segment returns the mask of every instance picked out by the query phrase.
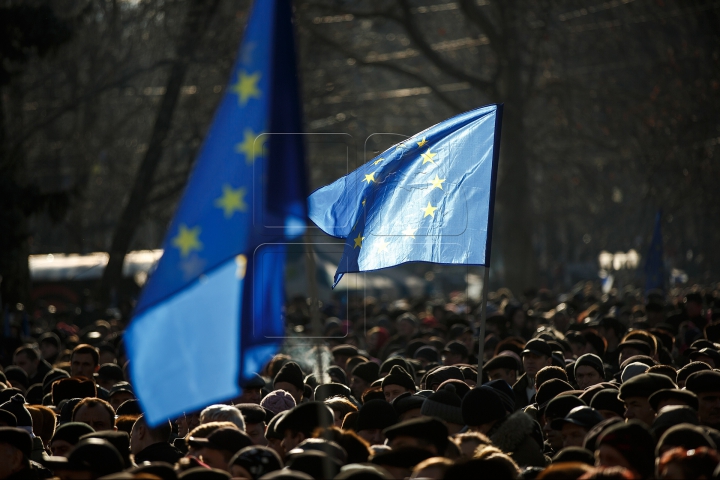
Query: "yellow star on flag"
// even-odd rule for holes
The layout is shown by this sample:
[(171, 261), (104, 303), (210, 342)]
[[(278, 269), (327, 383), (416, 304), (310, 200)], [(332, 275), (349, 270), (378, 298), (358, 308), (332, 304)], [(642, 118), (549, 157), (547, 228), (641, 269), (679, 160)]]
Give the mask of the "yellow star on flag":
[(435, 166), (435, 163), (433, 159), (437, 154), (435, 153), (431, 153), (429, 149), (427, 152), (421, 154), (421, 155), (423, 159), (423, 165), (429, 162), (434, 164)]
[(446, 179), (440, 179), (436, 173), (436, 178), (431, 181), (433, 186), (433, 189), (436, 188), (443, 190), (442, 185), (443, 181), (444, 183)]
[(250, 75), (241, 70), (238, 77), (237, 83), (231, 87), (232, 91), (238, 95), (239, 105), (244, 106), (250, 98), (260, 98), (262, 92), (258, 89), (257, 84), (261, 77), (261, 72), (256, 72)]
[(363, 235), (360, 233), (357, 238), (354, 239), (354, 248), (361, 247), (362, 247), (362, 241), (366, 238), (361, 236)]
[(434, 212), (439, 207), (433, 207), (429, 201), (427, 207), (421, 208), (424, 212), (424, 216), (423, 218), (427, 216), (432, 216), (434, 219)]
[(374, 176), (375, 174), (375, 172), (372, 173), (368, 175), (366, 173), (365, 178), (363, 181), (367, 182), (368, 184), (376, 182), (376, 180)]
[(362, 201), (362, 205), (365, 206), (366, 202), (366, 199), (363, 199)]
[(415, 238), (415, 234), (417, 230), (417, 228), (416, 228), (409, 227), (402, 231), (403, 235), (408, 236), (414, 239)]
[(223, 192), (222, 196), (217, 198), (214, 204), (217, 207), (223, 209), (225, 218), (232, 218), (234, 211), (247, 211), (247, 206), (244, 199), (247, 192), (245, 188), (241, 187), (237, 189), (233, 189), (230, 185), (226, 184), (223, 187)]
[(201, 232), (201, 227), (197, 226), (190, 229), (184, 224), (180, 224), (178, 235), (172, 239), (172, 244), (179, 249), (182, 257), (186, 257), (192, 250), (202, 250), (203, 246), (198, 238)]
[(380, 240), (377, 247), (379, 252), (387, 251), (387, 249), (390, 244), (388, 241), (383, 238), (384, 239), (380, 239)]
[(244, 138), (243, 142), (236, 144), (235, 149), (236, 153), (244, 154), (246, 160), (246, 164), (251, 164), (255, 161), (256, 152), (258, 152), (262, 149), (262, 145), (266, 139), (266, 137), (258, 138), (263, 132), (257, 134), (250, 128), (244, 130)]
[(385, 159), (382, 158), (377, 159), (374, 163), (374, 165), (378, 165), (380, 163)]
[(424, 146), (427, 142), (426, 138), (424, 136), (420, 142), (417, 142), (418, 147), (420, 147)]

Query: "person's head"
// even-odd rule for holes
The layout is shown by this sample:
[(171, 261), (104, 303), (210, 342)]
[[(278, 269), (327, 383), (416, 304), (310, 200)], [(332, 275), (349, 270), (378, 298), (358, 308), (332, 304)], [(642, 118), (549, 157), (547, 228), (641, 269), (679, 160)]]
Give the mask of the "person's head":
[(188, 437), (187, 444), (195, 448), (196, 456), (203, 462), (210, 467), (225, 471), (230, 472), (230, 467), (229, 463), (232, 457), (239, 451), (244, 448), (252, 445), (251, 439), (243, 432), (234, 428), (227, 427), (217, 429), (205, 438)]
[(416, 317), (411, 314), (407, 313), (400, 316), (397, 321), (396, 324), (398, 335), (399, 335), (405, 338), (411, 338), (417, 332), (418, 326), (418, 321)]
[(175, 421), (177, 427), (177, 431), (178, 437), (185, 437), (191, 430), (200, 425), (200, 411), (194, 412), (185, 412), (179, 417)]
[(285, 452), (289, 452), (304, 440), (311, 437), (313, 431), (319, 427), (328, 427), (334, 424), (334, 416), (331, 409), (325, 403), (312, 401), (301, 404), (288, 411), (284, 415), (282, 419), (275, 425), (275, 431), (283, 437), (282, 444)]
[(412, 474), (409, 478), (414, 479), (430, 479), (439, 480), (443, 479), (445, 473), (449, 467), (453, 465), (453, 463), (450, 459), (439, 456), (430, 458), (421, 462), (414, 467)]
[(39, 349), (41, 353), (43, 359), (51, 363), (54, 363), (54, 361), (57, 357), (59, 353), (61, 344), (59, 337), (55, 334), (51, 332), (47, 332), (40, 337), (39, 342)]
[(237, 399), (237, 403), (251, 403), (260, 404), (262, 397), (262, 390), (266, 385), (264, 379), (257, 374), (253, 374), (250, 379), (249, 379), (242, 384), (242, 395)]
[(664, 375), (643, 373), (628, 380), (621, 385), (618, 396), (625, 404), (626, 409), (625, 418), (629, 420), (639, 420), (649, 427), (652, 423), (655, 417), (655, 413), (649, 401), (649, 397), (654, 393), (660, 390), (669, 388), (671, 389), (677, 387), (668, 377)]
[(149, 446), (159, 443), (168, 443), (172, 432), (172, 427), (169, 421), (162, 422), (153, 428), (149, 427), (144, 416), (140, 416), (133, 425), (130, 437), (130, 450), (133, 455), (136, 455)]
[(688, 377), (692, 374), (700, 371), (709, 370), (713, 369), (707, 364), (703, 362), (690, 362), (679, 370), (678, 369), (677, 376), (677, 380), (678, 388), (685, 388), (685, 384)]
[(563, 447), (582, 447), (584, 439), (589, 430), (604, 419), (598, 412), (591, 408), (586, 406), (580, 406), (571, 410), (565, 418), (552, 420), (552, 429), (560, 431), (563, 438)]
[(93, 433), (94, 429), (90, 426), (84, 423), (76, 422), (69, 422), (58, 427), (51, 439), (48, 445), (49, 449), (53, 456), (60, 456), (67, 457), (72, 448), (80, 441), (80, 437), (87, 434)]
[(550, 380), (554, 379), (558, 379), (568, 383), (569, 380), (566, 372), (564, 369), (557, 366), (552, 365), (550, 366), (544, 367), (537, 372), (535, 380), (535, 386), (537, 390), (545, 383)]
[(698, 399), (698, 416), (701, 424), (714, 428), (720, 428), (720, 373), (715, 371), (701, 371), (694, 373), (687, 377), (686, 384), (686, 389), (696, 394)]
[(265, 438), (266, 421), (267, 413), (263, 407), (253, 403), (249, 404), (241, 404), (234, 406), (242, 413), (245, 423), (245, 432), (251, 439), (254, 445), (264, 446), (268, 444)]
[(359, 437), (365, 441), (370, 445), (375, 445), (382, 444), (385, 440), (383, 430), (397, 423), (398, 419), (396, 411), (390, 403), (377, 399), (365, 402), (359, 409), (355, 429)]
[(595, 451), (596, 461), (596, 466), (619, 466), (634, 470), (644, 478), (651, 478), (654, 472), (655, 458), (654, 450), (655, 441), (651, 433), (644, 424), (635, 420), (630, 420), (626, 423), (618, 423), (611, 426), (601, 433), (597, 441), (597, 447)]
[(543, 430), (543, 434), (553, 449), (557, 451), (563, 448), (564, 441), (561, 430), (556, 430), (553, 426), (554, 421), (560, 419), (564, 419), (569, 413), (574, 408), (586, 405), (584, 401), (572, 395), (559, 395), (548, 402), (541, 419), (544, 421)]
[(487, 362), (483, 367), (483, 370), (486, 374), (489, 380), (496, 380), (501, 379), (507, 382), (508, 384), (513, 385), (517, 382), (517, 375), (520, 368), (520, 365), (516, 358), (501, 351), (500, 353)]
[(421, 417), (399, 423), (387, 428), (383, 432), (388, 440), (388, 444), (393, 450), (397, 450), (405, 448), (417, 448), (426, 450), (431, 454), (435, 456), (443, 456), (448, 444), (448, 430), (444, 423), (436, 418), (428, 417)]
[(455, 435), (454, 438), (460, 450), (462, 458), (473, 458), (478, 447), (482, 445), (492, 445), (491, 440), (485, 435), (478, 432), (469, 432)]
[(101, 364), (97, 372), (97, 376), (96, 380), (98, 385), (110, 391), (115, 384), (122, 382), (124, 382), (124, 373), (121, 367), (114, 363), (107, 363), (105, 364)]
[[(19, 428), (9, 427), (0, 427), (0, 478), (5, 479), (24, 470), (29, 470), (30, 466), (29, 461), (32, 448), (32, 440), (29, 433)], [(30, 478), (29, 474), (27, 476), (17, 478)]]
[[(464, 423), (469, 427), (470, 431), (486, 434), (492, 427), (496, 423), (506, 417), (508, 413), (500, 392), (489, 386), (483, 385), (472, 389), (462, 398), (461, 409)], [(482, 408), (477, 407), (482, 404)]]
[(288, 362), (282, 366), (275, 377), (273, 383), (273, 390), (281, 389), (286, 391), (294, 397), (296, 404), (300, 404), (303, 398), (304, 392), (304, 382), (303, 384), (304, 375), (299, 365), (294, 362)]
[(399, 365), (395, 365), (390, 370), (389, 374), (382, 380), (382, 387), (383, 393), (387, 402), (391, 402), (398, 396), (406, 392), (415, 392), (416, 388), (413, 379), (409, 373)]
[(522, 352), (522, 357), (523, 367), (528, 378), (534, 382), (535, 376), (539, 370), (544, 367), (552, 365), (552, 350), (545, 340), (537, 338), (529, 341)]
[(112, 430), (118, 430), (115, 426), (115, 413), (112, 407), (107, 401), (97, 398), (88, 397), (83, 399), (74, 407), (72, 417), (72, 422), (79, 422), (89, 424), (95, 431)]
[(40, 361), (40, 353), (35, 348), (26, 345), (15, 350), (13, 357), (13, 363), (26, 372), (28, 377), (31, 378), (36, 375), (38, 366)]
[(362, 395), (371, 385), (375, 381), (379, 378), (379, 365), (374, 362), (364, 362), (355, 366), (352, 371), (350, 377), (350, 387), (353, 394), (356, 398), (361, 398)]
[(345, 397), (336, 396), (324, 400), (324, 403), (333, 411), (335, 420), (334, 425), (341, 429), (343, 420), (348, 413), (358, 411), (357, 407)]
[(233, 478), (239, 478), (251, 480), (256, 480), (268, 473), (281, 469), (284, 464), (276, 451), (268, 447), (253, 445), (242, 449), (235, 454), (229, 462), (229, 470)]
[(441, 353), (442, 357), (442, 363), (447, 366), (461, 364), (465, 364), (468, 362), (469, 352), (466, 346), (462, 342), (456, 341), (450, 341), (445, 347)]
[(657, 478), (664, 479), (685, 480), (706, 479), (715, 478), (713, 475), (718, 463), (720, 463), (720, 457), (716, 451), (707, 447), (700, 447), (696, 449), (687, 450), (680, 447), (665, 452), (659, 460), (657, 471)]
[(200, 425), (212, 422), (227, 421), (232, 423), (237, 426), (238, 429), (244, 431), (245, 429), (245, 422), (242, 413), (238, 409), (233, 406), (218, 404), (209, 406), (202, 410), (200, 414)]
[(96, 348), (87, 344), (81, 344), (74, 348), (71, 355), (71, 377), (85, 377), (89, 379), (93, 379), (93, 375), (99, 368), (99, 354)]
[(127, 382), (122, 381), (116, 384), (110, 389), (109, 394), (109, 402), (116, 411), (123, 403), (129, 400), (136, 399), (131, 385)]
[(574, 366), (574, 374), (575, 380), (579, 387), (584, 390), (589, 387), (603, 382), (605, 374), (602, 359), (594, 353), (588, 353), (578, 358)]

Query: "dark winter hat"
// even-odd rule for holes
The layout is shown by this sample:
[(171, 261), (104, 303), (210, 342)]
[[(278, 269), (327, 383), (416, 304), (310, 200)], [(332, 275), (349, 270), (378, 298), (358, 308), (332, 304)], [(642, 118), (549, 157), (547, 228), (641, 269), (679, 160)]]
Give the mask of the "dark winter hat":
[(424, 440), (435, 446), (439, 455), (443, 455), (448, 444), (448, 430), (444, 423), (436, 418), (428, 417), (420, 417), (402, 422), (388, 428), (386, 428), (383, 432), (389, 441), (399, 436), (407, 436)]
[(347, 344), (342, 344), (331, 348), (331, 352), (333, 356), (340, 356), (353, 357), (358, 355), (358, 350), (355, 346)]
[(497, 369), (507, 369), (516, 371), (520, 370), (520, 365), (516, 358), (512, 356), (508, 355), (503, 355), (501, 351), (501, 353), (495, 356), (486, 363), (485, 364), (482, 369), (485, 372), (491, 371)]
[(549, 419), (564, 418), (573, 408), (587, 405), (580, 399), (572, 395), (560, 395), (551, 400), (547, 405), (544, 413), (546, 418)]
[(601, 422), (603, 419), (602, 415), (591, 407), (583, 406), (573, 408), (564, 418), (553, 420), (551, 424), (552, 429), (557, 430), (562, 430), (562, 427), (567, 423), (574, 424), (589, 430), (597, 424)]
[(144, 414), (137, 399), (128, 399), (119, 406), (116, 411), (116, 416), (129, 415), (137, 415)]
[(612, 417), (607, 419), (606, 419), (594, 426), (585, 436), (583, 443), (583, 447), (588, 449), (595, 452), (598, 439), (607, 429), (616, 424), (624, 422), (624, 418), (618, 417)]
[(654, 449), (655, 441), (650, 431), (646, 428), (644, 424), (636, 420), (632, 420), (625, 423), (618, 423), (608, 428), (599, 438), (597, 444), (599, 446), (605, 444), (615, 448), (636, 471), (644, 478), (650, 478), (654, 475), (655, 457)]
[(384, 361), (381, 365), (379, 371), (379, 377), (390, 372), (393, 366), (401, 366), (404, 370), (414, 376), (414, 372), (411, 365), (404, 358), (400, 357), (391, 357)]
[(563, 392), (570, 391), (574, 388), (568, 383), (560, 379), (554, 378), (543, 383), (538, 390), (536, 394), (535, 400), (538, 405), (538, 409), (542, 410), (547, 407), (547, 404), (558, 395)]
[(406, 447), (395, 450), (390, 450), (378, 453), (373, 456), (371, 460), (371, 464), (387, 467), (393, 467), (411, 469), (416, 465), (425, 460), (433, 456), (428, 450), (414, 447)]
[(313, 450), (303, 451), (295, 449), (288, 452), (286, 459), (286, 467), (291, 470), (305, 473), (316, 479), (333, 478), (339, 473), (342, 463), (337, 459), (332, 457), (323, 451)]
[(208, 448), (216, 450), (222, 450), (234, 453), (244, 448), (253, 444), (252, 439), (245, 433), (235, 428), (223, 427), (212, 432), (207, 438), (193, 437), (188, 437), (188, 445), (198, 448)]
[(657, 412), (659, 411), (659, 403), (669, 400), (674, 400), (690, 407), (694, 410), (697, 411), (699, 407), (699, 402), (697, 396), (691, 391), (686, 389), (682, 390), (678, 389), (664, 389), (656, 392), (651, 395), (648, 400), (652, 408)]
[(523, 356), (528, 353), (532, 353), (538, 355), (543, 355), (548, 357), (552, 357), (552, 350), (549, 344), (544, 340), (536, 338), (529, 341), (525, 346), (525, 348), (522, 352)]
[(127, 473), (134, 474), (146, 474), (153, 475), (160, 478), (162, 480), (177, 480), (178, 476), (172, 465), (166, 462), (155, 461), (151, 463), (145, 462), (138, 466), (126, 470)]
[(702, 371), (691, 374), (687, 378), (685, 388), (696, 394), (714, 392), (720, 392), (720, 372), (714, 371)]
[(27, 431), (20, 428), (12, 427), (0, 427), (0, 443), (8, 444), (16, 448), (21, 451), (26, 459), (29, 459), (32, 451), (32, 439), (30, 435)]
[(265, 380), (259, 375), (256, 373), (252, 373), (250, 377), (244, 380), (241, 385), (243, 389), (254, 388), (252, 389), (265, 388), (266, 384)]
[(700, 371), (711, 370), (713, 369), (707, 364), (703, 362), (691, 362), (678, 370), (677, 375), (677, 381), (679, 382), (686, 381), (689, 375)]
[(52, 388), (52, 397), (54, 405), (59, 406), (60, 402), (67, 399), (80, 398), (96, 397), (96, 386), (93, 380), (78, 378), (64, 378), (53, 383)]
[(268, 418), (268, 413), (265, 408), (259, 405), (252, 403), (243, 403), (235, 406), (242, 413), (244, 420), (246, 424), (254, 424), (265, 423)]
[(469, 426), (476, 426), (488, 423), (494, 420), (499, 420), (505, 417), (507, 413), (499, 392), (491, 387), (484, 385), (479, 387), (475, 387), (466, 394), (462, 401), (461, 407), (463, 420), (463, 423)]
[(411, 410), (421, 409), (427, 398), (418, 394), (413, 394), (409, 392), (405, 392), (394, 399), (391, 403), (398, 417)]
[(499, 394), (502, 402), (505, 407), (507, 412), (513, 412), (515, 409), (515, 396), (511, 386), (505, 381), (501, 379), (497, 379), (486, 383), (484, 385), (492, 388)]
[(17, 419), (11, 412), (1, 409), (0, 410), (0, 426), (13, 427), (17, 427)]
[(647, 398), (659, 390), (666, 389), (671, 389), (678, 388), (673, 381), (668, 377), (664, 375), (649, 373), (644, 373), (635, 376), (623, 383), (620, 388), (618, 396), (622, 401), (632, 397), (642, 397)]
[(43, 398), (42, 384), (38, 383), (30, 386), (26, 392), (25, 396), (28, 404), (33, 405), (41, 405)]
[(38, 340), (38, 344), (48, 343), (55, 346), (56, 348), (60, 348), (61, 344), (60, 340), (57, 334), (50, 332), (46, 332), (40, 336)]
[(356, 425), (356, 431), (376, 429), (383, 429), (395, 424), (398, 420), (396, 412), (391, 404), (383, 400), (371, 400), (363, 404), (359, 410)]
[(291, 430), (302, 433), (308, 438), (317, 427), (327, 427), (333, 425), (334, 421), (334, 415), (331, 409), (322, 402), (313, 401), (300, 404), (288, 411), (280, 421), (276, 424), (275, 428), (278, 433), (284, 436), (285, 430)]
[(284, 437), (283, 433), (277, 431), (276, 427), (278, 423), (286, 414), (290, 410), (285, 410), (275, 415), (269, 423), (266, 429), (265, 435), (267, 439), (273, 439), (282, 440)]
[(120, 472), (125, 468), (124, 462), (121, 455), (115, 447), (106, 440), (95, 438), (89, 438), (80, 441), (70, 452), (68, 458), (62, 457), (50, 457), (45, 461), (45, 466), (51, 469), (61, 468), (71, 470), (90, 471), (97, 477)]
[(73, 445), (78, 443), (83, 435), (94, 433), (94, 429), (87, 424), (79, 422), (70, 422), (59, 426), (52, 437), (51, 442), (58, 440), (61, 440)]
[(118, 393), (124, 392), (129, 393), (134, 395), (133, 389), (131, 384), (127, 382), (123, 381), (117, 383), (113, 385), (109, 392), (109, 398)]
[(716, 367), (720, 367), (720, 353), (714, 348), (704, 348), (690, 354), (689, 357), (691, 360), (695, 360), (702, 361), (698, 359), (705, 356), (711, 359), (714, 363)]
[[(228, 472), (213, 468), (209, 468), (205, 467), (197, 467), (191, 468), (177, 475), (179, 480), (230, 480), (231, 476)], [(313, 477), (306, 476), (301, 477), (288, 477), (293, 478), (311, 479)], [(271, 478), (270, 475), (277, 472), (271, 472), (266, 478)], [(273, 477), (278, 479), (283, 477)]]
[(303, 379), (304, 375), (298, 364), (294, 362), (289, 362), (282, 366), (282, 367), (274, 378), (273, 384), (277, 384), (279, 382), (286, 382), (296, 387), (297, 389), (302, 390), (304, 386)]
[(320, 451), (324, 452), (332, 457), (337, 459), (344, 463), (347, 461), (347, 451), (337, 443), (334, 441), (321, 438), (310, 438), (304, 440), (288, 453), (293, 454), (296, 450), (307, 451)]
[(29, 385), (29, 378), (27, 374), (24, 370), (17, 366), (12, 365), (7, 367), (4, 371), (5, 376), (8, 381), (13, 381), (18, 383), (23, 386), (24, 389), (27, 389)]
[(682, 447), (687, 450), (694, 449), (701, 447), (707, 447), (715, 450), (718, 446), (705, 431), (702, 427), (686, 423), (676, 425), (671, 427), (664, 432), (658, 442), (657, 449), (658, 457), (662, 449), (670, 447)]
[(43, 392), (46, 394), (51, 393), (52, 388), (52, 384), (57, 380), (65, 378), (70, 378), (70, 374), (64, 370), (58, 369), (51, 369), (43, 378)]
[(460, 398), (455, 392), (455, 385), (449, 384), (441, 389), (440, 388), (426, 399), (421, 408), (421, 414), (432, 417), (436, 417), (447, 422), (464, 425), (461, 406), (462, 402)]
[(462, 357), (469, 357), (469, 352), (466, 346), (462, 343), (458, 341), (452, 341), (447, 343), (442, 352), (446, 354), (448, 353), (460, 355)]
[(598, 356), (592, 353), (588, 353), (581, 356), (577, 359), (574, 365), (574, 371), (577, 376), (577, 368), (580, 366), (587, 366), (591, 367), (597, 371), (604, 380), (605, 374), (604, 367), (602, 359)]
[(125, 379), (124, 374), (122, 369), (119, 365), (112, 363), (107, 363), (100, 366), (96, 374), (99, 379), (103, 380), (114, 381), (115, 383), (124, 381)]
[(2, 404), (10, 400), (14, 395), (19, 394), (24, 396), (22, 390), (15, 388), (7, 388), (3, 390), (0, 390), (0, 404)]
[(10, 412), (16, 417), (17, 427), (33, 427), (32, 417), (25, 406), (25, 398), (19, 394), (15, 394), (10, 400), (0, 405), (0, 409)]
[(455, 388), (455, 392), (461, 399), (468, 393), (471, 388), (468, 384), (463, 381), (458, 380), (454, 379), (449, 379), (451, 380), (447, 380), (439, 385), (437, 390), (441, 389), (448, 385), (453, 385)]
[(320, 385), (315, 389), (314, 396), (315, 401), (323, 401), (331, 397), (336, 396), (341, 396), (350, 399), (352, 395), (351, 390), (345, 385), (337, 383), (329, 383)]
[(235, 465), (241, 466), (251, 474), (253, 479), (256, 480), (267, 473), (281, 469), (283, 465), (282, 461), (276, 451), (269, 447), (253, 445), (242, 449), (233, 456), (229, 463), (230, 466)]
[(699, 420), (697, 412), (689, 407), (685, 406), (675, 405), (673, 406), (667, 406), (661, 409), (661, 412), (657, 415), (653, 421), (651, 428), (656, 438), (660, 438), (664, 432), (675, 425), (684, 424), (699, 425)]
[(337, 366), (333, 365), (328, 368), (326, 372), (330, 378), (332, 382), (338, 383), (340, 384), (347, 385), (348, 381), (347, 380), (347, 376), (344, 370)]
[(433, 363), (439, 362), (439, 354), (437, 350), (433, 347), (429, 345), (426, 345), (421, 347), (416, 350), (413, 356), (414, 359), (423, 359)]
[(425, 385), (430, 389), (437, 386), (450, 379), (455, 379), (463, 381), (465, 380), (462, 370), (456, 366), (440, 366), (428, 372), (425, 379)]
[(365, 381), (369, 383), (373, 382), (379, 378), (379, 366), (377, 363), (368, 361), (358, 364), (352, 371), (352, 375), (356, 376)]
[(388, 385), (398, 385), (403, 387), (413, 392), (416, 390), (414, 382), (410, 374), (406, 370), (399, 366), (395, 364), (391, 369), (389, 374), (383, 379), (382, 384), (383, 388)]
[(108, 430), (102, 431), (85, 434), (79, 439), (81, 441), (87, 438), (96, 438), (106, 440), (116, 448), (123, 458), (126, 467), (132, 466), (129, 456), (130, 452), (130, 441), (129, 434), (124, 431), (117, 431)]
[(625, 407), (623, 402), (618, 397), (618, 390), (609, 388), (607, 389), (602, 389), (595, 394), (590, 402), (590, 407), (598, 411), (605, 410), (613, 412), (622, 417), (625, 412)]
[(649, 344), (641, 340), (634, 339), (630, 339), (620, 343), (616, 350), (618, 354), (625, 348), (631, 348), (636, 350), (640, 352), (644, 355), (651, 355), (651, 348)]
[(595, 462), (594, 453), (586, 448), (574, 446), (566, 447), (557, 452), (552, 459), (553, 464), (565, 462), (578, 462), (593, 466)]

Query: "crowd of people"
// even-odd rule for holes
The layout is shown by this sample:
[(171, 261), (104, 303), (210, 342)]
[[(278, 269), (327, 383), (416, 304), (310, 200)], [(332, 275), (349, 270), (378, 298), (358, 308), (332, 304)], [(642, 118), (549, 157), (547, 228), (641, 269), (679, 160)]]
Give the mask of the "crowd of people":
[[(330, 362), (317, 361), (323, 355), (300, 355), (287, 348), (242, 386), (242, 396), (150, 426), (134, 394), (122, 341), (123, 322), (99, 320), (81, 329), (69, 322), (57, 322), (44, 329), (5, 328), (0, 361), (0, 480), (93, 480), (98, 478), (163, 480), (290, 479), (595, 479), (720, 479), (720, 290), (696, 287), (664, 293), (627, 290), (614, 295), (600, 294), (591, 283), (573, 293), (558, 295), (546, 290), (525, 292), (520, 298), (503, 289), (489, 294), (482, 351), (479, 344), (480, 309), (461, 294), (443, 302), (420, 299), (384, 303), (372, 297), (349, 307), (343, 319), (330, 307), (323, 309), (321, 322)], [(287, 305), (288, 331), (299, 332), (310, 322), (306, 304), (301, 301)]]

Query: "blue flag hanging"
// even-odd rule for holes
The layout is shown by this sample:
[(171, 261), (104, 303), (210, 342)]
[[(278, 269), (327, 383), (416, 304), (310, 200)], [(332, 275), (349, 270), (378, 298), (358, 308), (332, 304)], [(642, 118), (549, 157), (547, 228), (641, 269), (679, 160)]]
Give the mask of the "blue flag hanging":
[(488, 265), (489, 261), (502, 110), (502, 105), (490, 105), (457, 116), (440, 123), (390, 148), (361, 167), (331, 184), (317, 190), (309, 198), (309, 216), (318, 227), (329, 235), (345, 239), (344, 252), (335, 276), (335, 286), (345, 273), (375, 270), (415, 261), (450, 264)]
[(655, 224), (652, 239), (648, 251), (645, 266), (645, 273), (646, 277), (645, 288), (646, 292), (655, 289), (665, 291), (665, 271), (663, 257), (663, 243), (661, 229), (662, 212), (658, 211), (656, 215)]
[(282, 316), (285, 249), (282, 242), (303, 234), (306, 215), (306, 178), (301, 135), (301, 119), (290, 0), (264, 0), (255, 2), (233, 72), (165, 240), (164, 253), (143, 291), (125, 338), (135, 392), (151, 425), (241, 394), (240, 385), (275, 354), (285, 330)]

